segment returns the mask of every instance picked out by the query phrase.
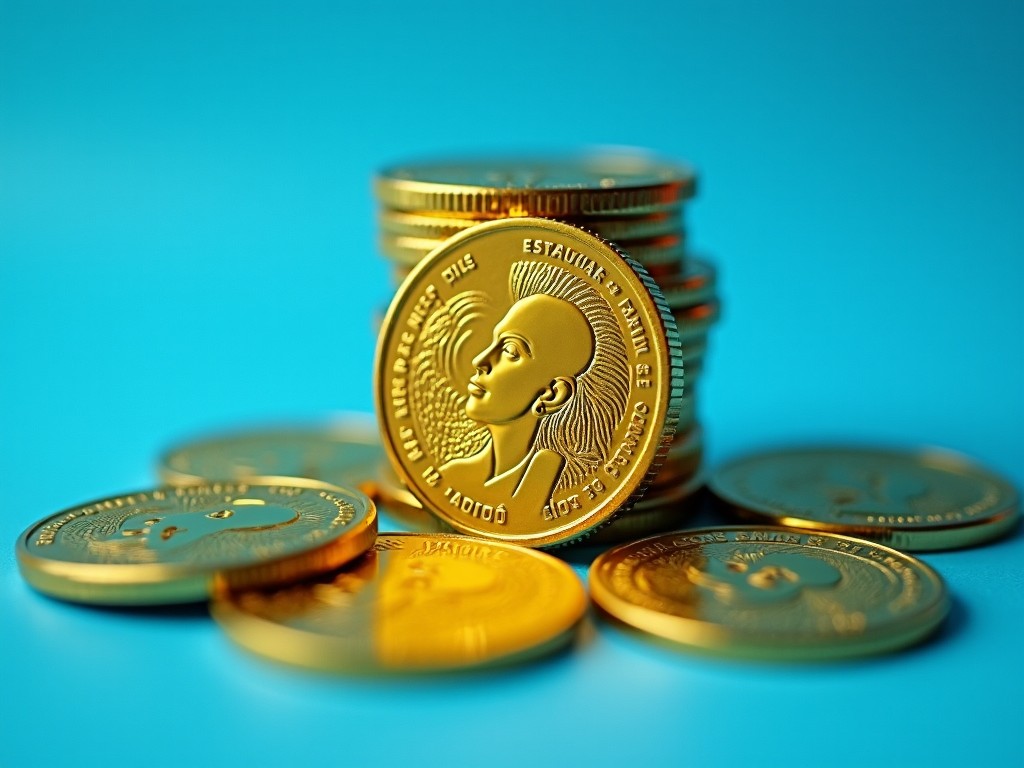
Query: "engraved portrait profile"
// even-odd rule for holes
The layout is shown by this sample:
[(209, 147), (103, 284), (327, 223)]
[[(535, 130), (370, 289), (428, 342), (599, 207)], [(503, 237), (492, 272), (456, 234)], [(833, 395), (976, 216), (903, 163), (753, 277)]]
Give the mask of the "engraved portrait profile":
[(300, 517), (295, 509), (266, 502), (262, 499), (236, 498), (224, 503), (185, 510), (171, 510), (155, 505), (150, 509), (140, 509), (122, 517), (110, 531), (95, 530), (89, 537), (88, 548), (96, 556), (139, 562), (162, 560), (201, 542), (204, 547), (216, 546), (215, 542), (221, 534), (265, 531), (292, 523)]
[(481, 290), (460, 292), (436, 309), (425, 323), (415, 361), (412, 398), (416, 425), (447, 484), (476, 493), (484, 503), (509, 504), (520, 510), (541, 512), (555, 491), (573, 487), (607, 460), (617, 425), (625, 413), (630, 387), (625, 343), (610, 305), (589, 282), (554, 264), (519, 260), (509, 268), (508, 299), (500, 304)]

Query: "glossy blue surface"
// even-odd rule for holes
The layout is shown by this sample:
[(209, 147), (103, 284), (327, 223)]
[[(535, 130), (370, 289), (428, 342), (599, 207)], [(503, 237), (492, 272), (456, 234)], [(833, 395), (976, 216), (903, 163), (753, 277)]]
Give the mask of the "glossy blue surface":
[(599, 624), (569, 653), (502, 673), (412, 680), (323, 678), (262, 663), (233, 649), (202, 609), (153, 612), (97, 610), (54, 602), (27, 589), (15, 568), (12, 542), (28, 524), (65, 506), (153, 484), (155, 456), (171, 441), (211, 430), (372, 409), (373, 318), (394, 293), (386, 262), (377, 255), (370, 178), (376, 167), (408, 157), (603, 144), (644, 145), (699, 167), (700, 198), (686, 211), (693, 244), (720, 265), (724, 318), (715, 331), (699, 401), (712, 464), (759, 447), (829, 441), (957, 448), (1024, 485), (1024, 99), (1024, 5), (1009, 2), (552, 4), (506, 8), (467, 3), (337, 7), (333, 4), (0, 2), (0, 672), (0, 764), (297, 765), (375, 762), (418, 764), (834, 764), (962, 765), (1019, 763), (1024, 543), (1019, 535), (991, 546), (924, 557), (948, 579), (955, 611), (935, 641), (904, 653), (849, 663), (805, 666), (733, 663), (675, 652)]

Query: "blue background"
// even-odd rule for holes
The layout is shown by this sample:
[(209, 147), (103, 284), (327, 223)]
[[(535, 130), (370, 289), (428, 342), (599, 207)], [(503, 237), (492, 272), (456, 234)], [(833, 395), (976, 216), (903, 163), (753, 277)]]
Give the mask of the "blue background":
[(53, 602), (30, 591), (17, 574), (11, 545), (27, 524), (69, 505), (153, 484), (155, 456), (170, 442), (216, 429), (372, 410), (373, 319), (394, 293), (387, 263), (376, 253), (372, 172), (405, 157), (618, 144), (645, 146), (698, 167), (701, 193), (687, 213), (693, 244), (720, 265), (724, 318), (715, 331), (699, 398), (711, 464), (752, 449), (810, 441), (953, 447), (1024, 485), (1024, 191), (1024, 5), (1018, 2), (552, 3), (492, 6), (476, 3), (339, 4), (0, 2), (0, 543), (0, 766), (146, 762), (151, 765), (381, 761), (431, 763), (741, 764), (783, 762), (950, 764), (1018, 761), (1024, 603), (1021, 536), (982, 548), (925, 556), (945, 576), (956, 600), (953, 615), (936, 641), (908, 652), (857, 662), (807, 666), (733, 663), (673, 652), (604, 626), (590, 627), (574, 652), (507, 672), (412, 681), (323, 678), (262, 663), (235, 650), (201, 610), (150, 612), (96, 610)]

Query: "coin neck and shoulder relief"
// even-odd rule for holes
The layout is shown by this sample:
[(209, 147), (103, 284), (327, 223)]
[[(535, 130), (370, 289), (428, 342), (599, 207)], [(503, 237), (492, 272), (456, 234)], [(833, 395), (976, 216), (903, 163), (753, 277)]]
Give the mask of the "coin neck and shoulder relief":
[(396, 296), (383, 325), (376, 366), (376, 395), (386, 450), (404, 482), (431, 509), (460, 531), (539, 547), (571, 540), (612, 516), (640, 493), (663, 458), (677, 418), (682, 389), (681, 357), (674, 322), (653, 280), (604, 241), (572, 226), (546, 220), (522, 218), (485, 223), (455, 237), (415, 269)]

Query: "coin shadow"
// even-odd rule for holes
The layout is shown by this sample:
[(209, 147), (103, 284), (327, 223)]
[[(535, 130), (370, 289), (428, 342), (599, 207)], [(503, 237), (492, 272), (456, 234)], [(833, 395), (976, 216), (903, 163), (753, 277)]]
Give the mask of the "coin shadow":
[(47, 595), (41, 595), (45, 600), (72, 610), (86, 612), (96, 615), (105, 615), (113, 617), (130, 617), (139, 619), (176, 621), (187, 620), (212, 621), (208, 601), (161, 605), (115, 605), (82, 603)]
[(281, 684), (283, 680), (290, 680), (321, 689), (385, 697), (394, 693), (421, 695), (448, 694), (461, 696), (476, 688), (487, 690), (505, 684), (528, 685), (530, 680), (542, 679), (570, 665), (579, 648), (578, 641), (574, 640), (542, 655), (523, 659), (508, 659), (489, 665), (464, 669), (410, 670), (390, 670), (374, 668), (327, 671), (295, 665), (235, 649), (242, 666), (232, 665), (233, 669), (241, 670), (238, 676), (239, 683), (260, 691), (260, 695), (282, 696), (289, 690)]
[(911, 653), (916, 648), (921, 648), (939, 645), (959, 636), (966, 630), (970, 622), (970, 611), (964, 601), (954, 594), (949, 595), (949, 611), (937, 631), (918, 644), (904, 650)]

